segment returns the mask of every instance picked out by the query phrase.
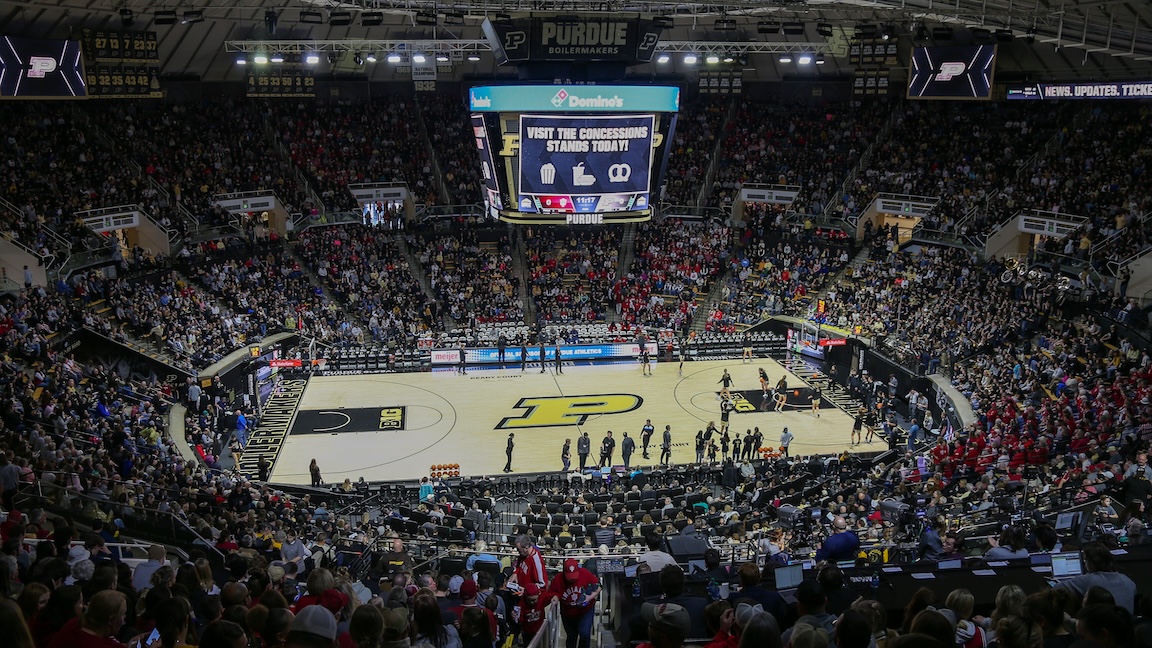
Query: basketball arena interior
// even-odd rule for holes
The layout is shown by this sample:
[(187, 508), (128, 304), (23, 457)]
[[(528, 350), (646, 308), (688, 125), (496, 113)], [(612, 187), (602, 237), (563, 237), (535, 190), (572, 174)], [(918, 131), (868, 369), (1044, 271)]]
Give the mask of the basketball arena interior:
[(1055, 0), (790, 0), (728, 3), (315, 0), (0, 0), (0, 596), (3, 645), (21, 648), (351, 648), (859, 647), (1152, 647), (1152, 467), (1146, 465), (1152, 422), (1152, 10), (1146, 2)]

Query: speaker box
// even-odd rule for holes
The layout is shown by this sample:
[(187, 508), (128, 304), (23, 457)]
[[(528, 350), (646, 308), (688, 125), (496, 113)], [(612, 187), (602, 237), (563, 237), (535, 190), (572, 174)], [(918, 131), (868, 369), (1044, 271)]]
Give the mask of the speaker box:
[(666, 550), (680, 563), (684, 563), (690, 560), (703, 560), (705, 550), (709, 547), (705, 537), (698, 535), (674, 535), (665, 537)]

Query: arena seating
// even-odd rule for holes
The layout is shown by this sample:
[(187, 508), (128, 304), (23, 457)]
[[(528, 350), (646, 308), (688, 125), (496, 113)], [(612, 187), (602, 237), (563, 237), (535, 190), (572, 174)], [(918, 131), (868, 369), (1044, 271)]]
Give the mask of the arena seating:
[(481, 171), (470, 116), (463, 102), (436, 99), (429, 101), (421, 101), (419, 105), (434, 150), (450, 194), (448, 202), (452, 204), (469, 204), (481, 201)]
[(664, 202), (671, 205), (695, 206), (700, 193), (704, 177), (708, 169), (727, 105), (727, 100), (716, 98), (702, 98), (684, 105), (677, 119), (676, 128), (665, 178)]
[(535, 307), (537, 321), (547, 324), (565, 322), (589, 322), (605, 319), (610, 297), (610, 288), (617, 271), (618, 258), (620, 253), (620, 234), (617, 228), (586, 229), (529, 227), (525, 234), (526, 257), (531, 294)]
[(418, 234), (413, 238), (414, 249), (429, 280), (431, 288), (453, 319), (458, 322), (472, 320), (479, 324), (494, 322), (523, 322), (524, 310), (519, 291), (521, 282), (514, 271), (512, 259), (512, 244), (504, 230), (486, 232), (482, 242), (476, 229), (460, 231), (453, 235), (441, 235), (437, 236)]

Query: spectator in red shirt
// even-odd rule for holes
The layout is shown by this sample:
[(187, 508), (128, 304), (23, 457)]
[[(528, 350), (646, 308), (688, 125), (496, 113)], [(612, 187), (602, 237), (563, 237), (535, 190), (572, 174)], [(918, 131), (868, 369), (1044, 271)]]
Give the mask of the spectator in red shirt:
[(115, 637), (124, 624), (127, 611), (127, 601), (123, 593), (113, 590), (104, 590), (96, 594), (91, 600), (83, 616), (72, 619), (49, 641), (48, 648), (124, 648), (124, 644), (118, 641)]
[(590, 636), (594, 618), (595, 602), (601, 590), (598, 578), (588, 570), (580, 566), (576, 559), (570, 558), (564, 561), (563, 573), (553, 577), (549, 589), (560, 601), (561, 614), (567, 637), (566, 644), (567, 648), (588, 648), (590, 644)]
[(485, 607), (478, 605), (476, 601), (478, 592), (478, 586), (475, 580), (469, 577), (464, 579), (460, 586), (459, 593), (461, 604), (448, 610), (459, 619), (463, 619), (463, 614), (466, 609), (473, 608), (480, 609), (485, 613), (490, 625), (492, 638), (497, 636), (498, 630), (496, 617), (490, 610)]
[(541, 596), (541, 589), (532, 583), (523, 586), (521, 601), (513, 609), (513, 620), (519, 624), (522, 644), (527, 646), (542, 626), (545, 619), (546, 597)]
[(516, 548), (519, 555), (515, 562), (512, 581), (522, 588), (526, 588), (530, 584), (535, 585), (538, 592), (544, 590), (547, 584), (547, 575), (542, 558), (531, 537), (525, 534), (518, 537), (516, 541)]

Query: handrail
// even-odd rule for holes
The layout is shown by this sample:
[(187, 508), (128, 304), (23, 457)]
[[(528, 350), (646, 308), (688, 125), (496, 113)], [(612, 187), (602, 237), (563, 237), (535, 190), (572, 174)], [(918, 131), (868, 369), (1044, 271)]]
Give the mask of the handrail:
[(941, 201), (939, 197), (905, 194), (886, 192), (878, 192), (873, 200), (885, 199), (909, 202), (930, 203), (935, 204)]
[(47, 268), (51, 268), (57, 256), (50, 254), (41, 254), (23, 242), (15, 238), (14, 234), (9, 231), (0, 231), (0, 235), (7, 241), (30, 255), (40, 260), (41, 264)]

